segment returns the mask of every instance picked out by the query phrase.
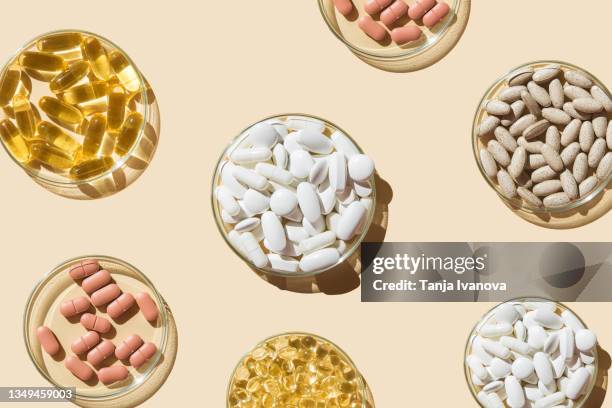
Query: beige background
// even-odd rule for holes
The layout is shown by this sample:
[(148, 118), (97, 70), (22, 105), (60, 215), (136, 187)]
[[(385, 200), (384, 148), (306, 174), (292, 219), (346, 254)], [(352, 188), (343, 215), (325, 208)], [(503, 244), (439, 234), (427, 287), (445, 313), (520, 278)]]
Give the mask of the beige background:
[[(5, 3), (1, 28), (0, 55), (5, 59), (21, 44), (40, 33), (59, 28), (82, 28), (108, 37), (128, 51), (154, 87), (160, 102), (162, 129), (159, 150), (149, 169), (134, 185), (116, 196), (93, 202), (72, 201), (49, 194), (30, 180), (3, 152), (0, 156), (3, 222), (0, 243), (5, 278), (0, 299), (3, 320), (0, 386), (46, 385), (27, 357), (21, 333), (22, 309), (37, 278), (65, 259), (88, 253), (110, 254), (132, 263), (151, 277), (176, 315), (180, 338), (179, 357), (167, 384), (145, 405), (153, 407), (184, 406), (193, 401), (204, 407), (223, 407), (228, 376), (243, 352), (268, 335), (289, 330), (313, 331), (338, 343), (353, 358), (373, 389), (378, 408), (473, 406), (462, 373), (463, 346), (470, 329), (489, 304), (360, 304), (358, 290), (344, 296), (304, 295), (282, 292), (259, 279), (229, 250), (215, 228), (209, 203), (211, 171), (226, 142), (245, 126), (265, 116), (294, 110), (324, 116), (347, 130), (375, 160), (381, 176), (390, 183), (394, 191), (386, 240), (402, 241), (609, 241), (612, 219), (610, 215), (575, 231), (552, 231), (530, 225), (509, 212), (481, 178), (471, 153), (470, 128), (477, 102), (491, 82), (514, 66), (534, 59), (559, 58), (583, 66), (612, 87), (611, 60), (604, 47), (612, 2), (591, 0), (576, 3), (553, 0), (475, 1), (469, 26), (460, 44), (441, 62), (425, 71), (400, 75), (378, 71), (359, 61), (328, 31), (313, 0), (220, 1), (110, 1), (84, 6), (83, 1)], [(599, 334), (602, 344), (612, 350), (611, 305), (579, 304), (574, 307)]]

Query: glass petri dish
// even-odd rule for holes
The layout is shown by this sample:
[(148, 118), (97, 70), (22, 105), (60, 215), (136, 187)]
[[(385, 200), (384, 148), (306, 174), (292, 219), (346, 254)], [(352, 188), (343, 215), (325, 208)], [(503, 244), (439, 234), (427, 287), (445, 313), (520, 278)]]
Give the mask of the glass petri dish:
[(380, 69), (395, 72), (406, 72), (418, 70), (433, 64), (450, 52), (460, 39), (467, 25), (471, 6), (471, 0), (446, 0), (451, 10), (447, 16), (433, 28), (429, 29), (420, 22), (411, 21), (406, 17), (405, 25), (415, 25), (422, 28), (423, 34), (419, 40), (403, 45), (393, 44), (389, 38), (382, 42), (377, 42), (366, 35), (358, 26), (357, 22), (358, 16), (367, 15), (363, 8), (367, 0), (352, 0), (355, 7), (354, 15), (347, 18), (337, 11), (332, 0), (318, 0), (319, 6), (322, 15), (328, 27), (336, 38), (342, 42), (348, 49), (365, 62)]
[[(146, 276), (132, 265), (115, 258), (96, 255), (75, 258), (64, 262), (45, 275), (35, 287), (27, 302), (24, 314), (23, 329), (25, 344), (30, 358), (41, 375), (55, 387), (76, 389), (76, 404), (84, 406), (96, 406), (96, 403), (118, 403), (127, 399), (134, 401), (142, 401), (150, 397), (161, 386), (160, 375), (164, 380), (168, 376), (175, 358), (177, 337), (174, 321), (171, 312), (161, 295)], [(138, 369), (128, 366), (129, 374), (128, 379), (107, 386), (97, 381), (85, 383), (71, 374), (64, 366), (64, 359), (73, 354), (69, 346), (74, 340), (88, 332), (79, 322), (80, 315), (73, 318), (66, 318), (58, 312), (62, 302), (86, 294), (78, 284), (67, 274), (70, 268), (86, 259), (95, 259), (99, 261), (101, 268), (111, 272), (113, 279), (125, 293), (148, 292), (157, 305), (160, 313), (156, 322), (149, 324), (135, 306), (116, 320), (109, 317), (104, 306), (90, 312), (111, 321), (113, 328), (107, 333), (100, 335), (101, 339), (107, 339), (117, 344), (132, 334), (138, 333), (145, 341), (154, 342), (158, 349), (155, 355)], [(42, 325), (49, 327), (56, 335), (63, 350), (53, 357), (43, 351), (35, 331)], [(119, 363), (114, 356), (103, 363), (102, 368)], [(149, 383), (159, 383), (152, 388)]]
[[(566, 62), (551, 60), (543, 60), (523, 64), (513, 69), (494, 82), (492, 86), (487, 90), (478, 105), (473, 122), (472, 133), (472, 140), (473, 154), (481, 174), (488, 184), (507, 205), (518, 210), (537, 215), (559, 215), (573, 211), (580, 210), (590, 204), (606, 190), (612, 178), (611, 172), (604, 180), (600, 180), (596, 187), (588, 194), (565, 205), (557, 207), (536, 207), (517, 197), (509, 199), (503, 194), (497, 182), (490, 179), (485, 172), (479, 153), (480, 149), (485, 148), (489, 140), (495, 138), (491, 135), (482, 138), (478, 136), (479, 125), (488, 115), (485, 109), (486, 102), (497, 97), (502, 90), (507, 87), (508, 81), (512, 74), (519, 70), (527, 68), (539, 69), (552, 64), (558, 64), (563, 71), (572, 70), (578, 70), (588, 77), (608, 95), (611, 95), (607, 87), (596, 77), (584, 69)], [(612, 120), (612, 114), (608, 114), (608, 120)], [(593, 169), (589, 169), (589, 176), (593, 174)]]
[[(325, 356), (320, 359), (320, 365), (327, 367), (331, 370), (329, 374), (320, 370), (316, 370), (316, 381), (323, 381), (335, 372), (332, 380), (327, 380), (329, 388), (320, 391), (327, 393), (328, 403), (334, 401), (343, 393), (340, 387), (345, 384), (349, 384), (345, 389), (351, 391), (343, 394), (351, 394), (351, 399), (337, 406), (361, 408), (374, 407), (373, 399), (364, 379), (349, 356), (335, 344), (324, 338), (314, 334), (299, 332), (289, 332), (267, 338), (258, 344), (239, 361), (233, 372), (228, 385), (226, 401), (227, 408), (244, 408), (259, 405), (249, 405), (253, 400), (251, 393), (261, 398), (271, 398), (264, 395), (271, 395), (262, 387), (263, 393), (256, 390), (249, 392), (245, 387), (251, 388), (248, 380), (259, 377), (262, 371), (267, 371), (266, 377), (272, 376), (280, 391), (275, 397), (284, 399), (277, 402), (281, 404), (293, 404), (297, 407), (299, 401), (292, 398), (299, 398), (295, 394), (295, 389), (290, 387), (291, 383), (280, 384), (273, 376), (278, 374), (270, 374), (270, 367), (274, 370), (278, 367), (281, 371), (286, 367), (293, 372), (285, 378), (291, 378), (293, 373), (296, 377), (302, 372), (306, 373), (306, 366), (323, 354), (318, 351), (324, 349)], [(312, 359), (304, 362), (303, 358)], [(308, 398), (308, 403), (315, 400)], [(339, 378), (344, 384), (337, 382)], [(330, 363), (333, 357), (335, 363)], [(261, 367), (255, 368), (255, 363)], [(284, 374), (279, 371), (278, 376)]]
[[(17, 92), (27, 96), (33, 108), (37, 124), (42, 120), (58, 126), (61, 130), (79, 143), (83, 141), (85, 131), (93, 114), (106, 112), (107, 95), (83, 104), (74, 105), (82, 112), (84, 119), (80, 124), (58, 123), (45, 114), (38, 105), (39, 98), (54, 95), (49, 89), (49, 82), (58, 72), (32, 71), (19, 66), (19, 57), (26, 51), (38, 51), (36, 43), (51, 36), (66, 34), (79, 34), (84, 38), (96, 38), (109, 53), (115, 51), (121, 54), (133, 69), (133, 73), (138, 90), (128, 92), (128, 111), (141, 114), (142, 120), (133, 143), (129, 150), (121, 155), (112, 152), (115, 137), (107, 130), (100, 151), (106, 148), (112, 153), (106, 154), (115, 161), (107, 170), (94, 174), (90, 177), (75, 179), (69, 176), (68, 169), (62, 170), (44, 165), (30, 156), (26, 161), (15, 156), (5, 140), (1, 140), (3, 147), (16, 164), (37, 183), (55, 194), (75, 199), (92, 199), (108, 196), (124, 189), (139, 177), (152, 159), (155, 153), (159, 131), (159, 109), (152, 89), (134, 62), (122, 49), (111, 41), (99, 35), (82, 30), (64, 29), (42, 34), (24, 44), (7, 61), (0, 72), (0, 79), (4, 77), (10, 69), (20, 68), (21, 80)], [(52, 53), (62, 57), (66, 66), (82, 58), (81, 50), (77, 48), (69, 51)], [(15, 118), (12, 103), (8, 102), (0, 111), (0, 121), (8, 120), (14, 122)], [(89, 73), (73, 86), (86, 84), (96, 80)], [(25, 138), (28, 148), (33, 141), (42, 140), (38, 133), (32, 138)], [(118, 83), (113, 77), (106, 82), (114, 86)], [(80, 162), (79, 153), (74, 153), (75, 163)]]
[[(498, 309), (504, 305), (509, 304), (514, 304), (528, 302), (535, 302), (550, 303), (555, 305), (557, 314), (567, 310), (572, 313), (582, 324), (585, 328), (589, 328), (582, 319), (568, 307), (562, 303), (543, 298), (533, 297), (520, 297), (499, 304), (495, 306), (484, 315), (473, 328), (468, 338), (465, 349), (464, 360), (464, 373), (467, 384), (474, 399), (478, 405), (482, 407), (482, 404), (478, 401), (477, 394), (481, 391), (482, 387), (477, 386), (472, 380), (471, 372), (468, 366), (465, 362), (467, 357), (472, 353), (472, 348), (474, 340), (481, 327), (491, 320)], [(597, 375), (594, 375), (588, 385), (584, 394), (575, 403), (574, 408), (580, 408), (584, 407), (590, 396), (597, 382)], [(595, 374), (597, 374), (599, 369), (599, 364), (598, 353), (595, 351), (593, 364)]]
[[(294, 118), (319, 121), (325, 124), (325, 135), (330, 136), (333, 132), (338, 131), (342, 133), (351, 140), (360, 153), (364, 153), (362, 149), (350, 135), (336, 125), (324, 119), (311, 115), (296, 113), (291, 113), (271, 116), (251, 125), (242, 131), (234, 138), (223, 152), (217, 162), (212, 180), (211, 195), (211, 203), (217, 227), (219, 231), (228, 245), (236, 255), (253, 268), (273, 276), (289, 278), (303, 278), (317, 275), (334, 268), (341, 264), (351, 257), (360, 247), (361, 242), (363, 241), (373, 220), (376, 208), (376, 188), (374, 175), (368, 180), (372, 190), (370, 197), (372, 203), (364, 225), (360, 234), (356, 236), (351, 240), (347, 242), (346, 250), (342, 253), (337, 263), (326, 268), (310, 272), (306, 272), (288, 273), (283, 271), (275, 270), (269, 265), (263, 268), (258, 268), (246, 257), (239, 251), (235, 249), (228, 236), (228, 234), (234, 227), (230, 224), (225, 223), (221, 215), (221, 209), (214, 193), (215, 189), (221, 182), (221, 171), (224, 165), (229, 159), (231, 153), (242, 146), (252, 127), (260, 123), (279, 120), (284, 120), (290, 117)], [(264, 247), (264, 252), (268, 251)]]

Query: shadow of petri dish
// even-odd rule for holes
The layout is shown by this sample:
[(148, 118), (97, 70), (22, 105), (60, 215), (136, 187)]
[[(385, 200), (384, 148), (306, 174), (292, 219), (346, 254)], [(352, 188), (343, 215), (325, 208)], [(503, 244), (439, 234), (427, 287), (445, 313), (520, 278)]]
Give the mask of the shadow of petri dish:
[(543, 279), (550, 285), (555, 288), (569, 288), (578, 284), (585, 274), (586, 266), (586, 261), (584, 255), (578, 247), (569, 243), (554, 243), (549, 245), (542, 251), (539, 264), (539, 272)]

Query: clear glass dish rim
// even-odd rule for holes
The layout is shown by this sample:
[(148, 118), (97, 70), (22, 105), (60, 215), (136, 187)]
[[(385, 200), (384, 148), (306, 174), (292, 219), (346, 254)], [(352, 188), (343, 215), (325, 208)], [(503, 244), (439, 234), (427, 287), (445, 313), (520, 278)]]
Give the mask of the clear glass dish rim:
[[(474, 326), (469, 335), (465, 346), (463, 362), (465, 379), (471, 394), (478, 405), (482, 407), (478, 399), (474, 389), (471, 385), (471, 380), (470, 371), (465, 361), (471, 348), (471, 344), (476, 336), (477, 330), (492, 316), (493, 312), (503, 305), (508, 303), (532, 301), (550, 303), (554, 303), (558, 308), (570, 311), (579, 321), (584, 327), (588, 329), (588, 327), (581, 317), (565, 304), (561, 302), (541, 297), (529, 296), (523, 296), (508, 300), (504, 302), (498, 303), (487, 311), (478, 321)], [(593, 376), (583, 399), (579, 405), (575, 405), (575, 408), (582, 408), (592, 392), (596, 384), (597, 376)], [(599, 357), (597, 353), (595, 353), (595, 360), (593, 364), (596, 374), (598, 373), (599, 365)]]
[(376, 194), (375, 175), (372, 176), (369, 181), (372, 187), (372, 192), (369, 197), (372, 201), (372, 206), (368, 214), (368, 218), (362, 232), (340, 257), (337, 263), (324, 269), (306, 273), (288, 273), (274, 270), (270, 267), (258, 268), (247, 258), (237, 251), (229, 240), (227, 236), (214, 193), (220, 173), (221, 166), (228, 156), (226, 153), (230, 149), (239, 141), (241, 137), (246, 137), (245, 132), (256, 124), (267, 121), (285, 117), (301, 117), (315, 119), (324, 122), (327, 126), (335, 128), (349, 138), (356, 146), (360, 153), (365, 153), (359, 145), (350, 135), (337, 125), (323, 118), (312, 115), (300, 113), (285, 113), (270, 116), (252, 124), (243, 129), (238, 135), (234, 137), (223, 151), (218, 159), (212, 179), (211, 196), (211, 205), (217, 228), (223, 237), (226, 243), (236, 255), (250, 266), (258, 270), (262, 270), (271, 275), (286, 278), (302, 278), (315, 276), (334, 268), (341, 264), (352, 256), (360, 246), (364, 239), (373, 221), (376, 208)]
[(367, 404), (367, 398), (368, 394), (365, 379), (353, 361), (344, 350), (335, 343), (322, 336), (306, 332), (294, 331), (290, 331), (267, 337), (257, 343), (241, 357), (232, 372), (229, 379), (226, 394), (226, 404), (227, 408), (230, 408), (229, 402), (229, 398), (231, 391), (231, 387), (233, 382), (234, 374), (244, 360), (250, 355), (251, 351), (260, 345), (276, 338), (294, 335), (299, 336), (310, 336), (328, 343), (335, 347), (352, 367), (356, 372), (361, 391), (362, 401), (362, 408), (366, 408)]
[[(325, 9), (325, 2), (330, 0), (318, 0), (319, 10), (328, 28), (338, 40), (339, 40), (353, 52), (364, 57), (380, 61), (392, 61), (408, 59), (419, 55), (425, 52), (438, 43), (447, 33), (452, 24), (450, 19), (438, 33), (438, 35), (434, 41), (430, 43), (429, 42), (416, 49), (412, 49), (408, 51), (390, 55), (385, 55), (369, 52), (355, 46), (338, 33), (336, 32), (328, 18)], [(463, 0), (454, 0), (454, 6), (452, 6), (451, 10), (455, 15), (459, 7), (459, 6)]]
[(130, 150), (119, 160), (115, 164), (112, 168), (101, 174), (88, 179), (80, 180), (57, 180), (45, 177), (30, 169), (24, 164), (16, 160), (8, 149), (3, 141), (1, 144), (11, 159), (31, 177), (37, 180), (40, 180), (51, 185), (63, 187), (68, 186), (78, 186), (95, 182), (106, 177), (125, 165), (136, 149), (144, 136), (146, 125), (149, 119), (149, 111), (148, 98), (146, 88), (146, 82), (139, 68), (125, 51), (113, 42), (102, 36), (85, 30), (77, 29), (60, 29), (47, 32), (39, 35), (30, 40), (20, 47), (14, 52), (4, 65), (0, 73), (0, 79), (9, 67), (13, 65), (20, 53), (26, 50), (37, 42), (36, 41), (46, 36), (67, 33), (78, 33), (95, 37), (109, 44), (124, 55), (128, 61), (134, 68), (138, 76), (141, 88), (140, 97), (144, 108), (143, 121), (139, 134)]
[(135, 390), (149, 379), (153, 373), (166, 349), (168, 338), (168, 321), (169, 319), (165, 301), (159, 292), (145, 274), (131, 264), (120, 259), (114, 257), (102, 255), (85, 255), (69, 259), (61, 263), (48, 272), (44, 274), (42, 278), (38, 280), (29, 295), (26, 304), (23, 317), (23, 334), (25, 346), (31, 361), (42, 376), (55, 387), (62, 388), (50, 376), (41, 369), (34, 356), (29, 343), (30, 336), (29, 325), (30, 314), (33, 303), (37, 294), (47, 282), (51, 278), (64, 269), (67, 264), (80, 260), (91, 259), (95, 259), (104, 262), (116, 263), (136, 272), (143, 281), (152, 291), (159, 307), (162, 325), (162, 338), (156, 358), (145, 375), (139, 378), (139, 381), (135, 381), (131, 384), (107, 395), (94, 397), (80, 395), (77, 391), (76, 398), (89, 401), (101, 401), (116, 398), (127, 394)]
[(541, 64), (560, 64), (583, 72), (590, 76), (603, 91), (610, 96), (610, 92), (603, 82), (597, 77), (587, 70), (573, 64), (558, 60), (538, 60), (522, 64), (512, 69), (494, 82), (486, 91), (477, 106), (472, 127), (472, 142), (473, 152), (479, 171), (488, 184), (501, 198), (505, 202), (521, 210), (536, 214), (556, 214), (574, 210), (590, 202), (606, 189), (612, 179), (612, 173), (608, 175), (607, 180), (601, 182), (587, 195), (566, 205), (558, 207), (534, 207), (517, 198), (509, 199), (502, 194), (498, 187), (486, 174), (479, 157), (478, 117), (483, 109), (483, 105), (487, 98), (496, 87), (506, 81), (511, 74), (520, 69), (530, 67)]

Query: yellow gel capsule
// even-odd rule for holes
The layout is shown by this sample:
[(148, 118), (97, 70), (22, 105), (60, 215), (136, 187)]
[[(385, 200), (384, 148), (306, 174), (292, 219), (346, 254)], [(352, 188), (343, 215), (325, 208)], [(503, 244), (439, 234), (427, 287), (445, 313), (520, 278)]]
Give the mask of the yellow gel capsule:
[(78, 104), (88, 102), (106, 96), (108, 92), (108, 88), (105, 81), (97, 81), (88, 83), (81, 85), (75, 86), (65, 91), (62, 95), (63, 100), (71, 104)]
[(119, 155), (122, 156), (128, 153), (133, 146), (140, 132), (143, 121), (143, 116), (138, 112), (132, 112), (127, 118), (117, 137), (115, 148), (115, 152)]
[(28, 98), (20, 93), (14, 96), (12, 104), (16, 123), (19, 130), (23, 137), (30, 139), (35, 138), (36, 126), (37, 121), (33, 110)]
[(38, 126), (39, 136), (44, 139), (47, 143), (60, 149), (74, 157), (81, 146), (74, 138), (64, 132), (57, 126), (49, 122), (43, 121)]
[(67, 153), (56, 147), (50, 145), (43, 141), (36, 141), (31, 144), (31, 153), (33, 157), (49, 167), (59, 170), (66, 170), (71, 168), (74, 164), (73, 158)]
[(54, 94), (65, 90), (75, 85), (89, 73), (89, 64), (85, 61), (76, 61), (68, 66), (65, 70), (61, 72), (50, 81), (50, 89)]
[(21, 80), (21, 70), (17, 68), (8, 68), (4, 73), (0, 81), (0, 106), (5, 106), (11, 101), (13, 97), (16, 93)]
[(88, 158), (93, 157), (97, 155), (100, 149), (106, 131), (107, 123), (107, 118), (102, 114), (94, 114), (91, 118), (89, 122), (83, 143), (83, 157)]
[(91, 65), (92, 71), (97, 78), (101, 80), (107, 80), (112, 76), (112, 72), (106, 50), (102, 45), (99, 40), (93, 37), (87, 37), (82, 43), (81, 50), (84, 57)]
[(10, 120), (6, 119), (0, 122), (0, 136), (13, 157), (20, 163), (24, 163), (29, 160), (30, 154), (26, 141), (15, 126)]
[(121, 52), (117, 51), (113, 51), (110, 55), (110, 64), (121, 84), (130, 92), (137, 92), (140, 88), (140, 78), (135, 69)]
[(107, 113), (108, 123), (109, 128), (113, 130), (119, 129), (123, 124), (125, 117), (125, 113), (127, 101), (127, 97), (125, 93), (121, 87), (116, 87), (108, 94), (108, 109)]
[(77, 180), (83, 180), (88, 179), (106, 172), (112, 168), (114, 164), (114, 160), (109, 157), (101, 157), (88, 160), (82, 162), (73, 167), (70, 171), (70, 177)]
[(19, 56), (19, 62), (24, 68), (36, 71), (45, 71), (52, 72), (64, 70), (64, 60), (59, 56), (50, 53), (25, 51)]
[(48, 52), (60, 52), (74, 49), (79, 47), (82, 41), (82, 37), (81, 33), (72, 32), (68, 33), (61, 33), (53, 34), (43, 37), (36, 42), (36, 45), (39, 51)]
[(45, 96), (40, 99), (39, 104), (40, 108), (51, 118), (55, 121), (58, 121), (63, 124), (78, 125), (82, 123), (83, 119), (83, 114), (76, 108), (64, 102), (52, 97)]

